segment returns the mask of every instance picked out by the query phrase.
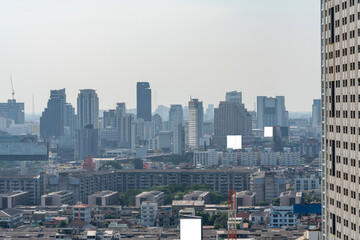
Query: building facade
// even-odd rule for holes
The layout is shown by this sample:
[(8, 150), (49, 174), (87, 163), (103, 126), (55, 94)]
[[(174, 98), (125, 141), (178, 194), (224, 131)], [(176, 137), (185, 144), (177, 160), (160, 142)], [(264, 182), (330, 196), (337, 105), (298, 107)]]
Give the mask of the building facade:
[(152, 108), (151, 101), (151, 91), (149, 82), (138, 82), (137, 85), (137, 118), (141, 118), (145, 121), (151, 121), (152, 119), (152, 113), (151, 106)]
[(358, 30), (360, 1), (348, 0), (321, 0), (321, 28), (322, 32), (321, 51), (321, 56), (322, 116), (322, 174), (323, 227), (324, 239), (359, 239), (360, 219), (358, 215), (360, 211), (359, 198), (359, 159), (359, 121), (360, 117), (358, 109), (359, 99), (359, 72), (360, 68), (359, 57), (359, 37)]
[(233, 102), (221, 101), (218, 108), (215, 108), (214, 121), (214, 139), (216, 146), (223, 148), (227, 148), (227, 135), (235, 135), (250, 136), (252, 131), (252, 120), (251, 116), (247, 111), (244, 105)]
[(24, 107), (24, 103), (16, 102), (16, 100), (14, 99), (9, 99), (8, 102), (4, 103), (0, 103), (0, 117), (8, 118), (9, 119), (13, 120), (15, 124), (24, 124), (25, 122), (25, 116)]
[(88, 125), (91, 124), (97, 129), (99, 128), (99, 99), (95, 90), (91, 89), (84, 89), (79, 91), (81, 92), (78, 94), (77, 103), (78, 129), (79, 127), (79, 129), (83, 128)]
[(65, 117), (65, 112), (66, 98), (65, 89), (58, 90), (50, 90), (50, 98), (45, 109), (42, 113), (42, 115), (40, 118), (40, 136), (44, 139), (48, 139), (52, 137), (59, 138), (64, 135)]
[(281, 126), (287, 126), (289, 125), (288, 118), (288, 112), (286, 111), (285, 102), (285, 97), (283, 96), (276, 96), (275, 98), (262, 96), (258, 96), (257, 99), (257, 128), (259, 129), (263, 129), (264, 127)]
[(199, 100), (197, 99), (191, 99), (189, 102), (189, 114), (188, 131), (188, 135), (189, 141), (188, 139), (188, 144), (190, 148), (195, 149), (199, 147), (200, 138), (204, 137), (203, 136), (203, 102), (199, 102)]

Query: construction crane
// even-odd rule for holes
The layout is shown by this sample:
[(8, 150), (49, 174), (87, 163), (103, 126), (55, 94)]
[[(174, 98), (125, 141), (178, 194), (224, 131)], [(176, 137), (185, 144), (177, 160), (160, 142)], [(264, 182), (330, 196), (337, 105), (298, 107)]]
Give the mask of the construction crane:
[(12, 91), (11, 95), (12, 93), (12, 100), (14, 100), (14, 97), (15, 93), (13, 85), (12, 77), (10, 74), (11, 87)]

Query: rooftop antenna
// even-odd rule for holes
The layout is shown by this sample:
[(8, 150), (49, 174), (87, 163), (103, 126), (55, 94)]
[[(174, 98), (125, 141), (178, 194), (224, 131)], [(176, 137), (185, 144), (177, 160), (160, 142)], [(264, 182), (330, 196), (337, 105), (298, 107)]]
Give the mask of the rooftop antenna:
[(14, 100), (14, 97), (15, 93), (13, 85), (12, 77), (10, 74), (11, 87), (12, 91), (11, 95), (12, 93), (12, 100)]

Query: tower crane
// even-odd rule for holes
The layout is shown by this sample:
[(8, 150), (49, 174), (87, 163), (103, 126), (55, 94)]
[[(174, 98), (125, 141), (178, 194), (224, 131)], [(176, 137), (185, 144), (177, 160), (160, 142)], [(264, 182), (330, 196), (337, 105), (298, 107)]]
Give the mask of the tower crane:
[(13, 85), (12, 77), (10, 74), (11, 87), (12, 91), (11, 95), (12, 93), (12, 100), (14, 100), (14, 97), (15, 93)]

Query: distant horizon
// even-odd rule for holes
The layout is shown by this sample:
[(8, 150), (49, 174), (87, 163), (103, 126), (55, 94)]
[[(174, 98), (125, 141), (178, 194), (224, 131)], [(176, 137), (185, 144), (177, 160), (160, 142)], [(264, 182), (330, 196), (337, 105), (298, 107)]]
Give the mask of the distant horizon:
[(63, 88), (67, 90), (68, 103), (76, 104), (78, 89), (97, 89), (100, 101), (100, 108), (105, 109), (113, 108), (116, 102), (126, 102), (129, 108), (136, 107), (136, 82), (149, 82), (153, 93), (153, 105), (186, 104), (190, 96), (199, 98), (205, 105), (209, 103), (216, 104), (225, 98), (225, 93), (234, 90), (243, 92), (243, 101), (248, 110), (254, 110), (253, 106), (257, 96), (270, 96), (285, 95), (287, 109), (293, 111), (305, 111), (311, 109), (312, 99), (320, 98), (321, 94), (320, 3), (312, 0), (295, 1), (287, 0), (269, 1), (231, 0), (227, 1), (185, 0), (122, 1), (110, 0), (101, 2), (81, 0), (76, 1), (19, 0), (15, 1), (0, 1), (0, 25), (2, 53), (0, 57), (1, 103), (11, 97), (10, 75), (12, 75), (16, 100), (26, 103), (26, 112), (32, 112), (32, 96), (35, 95), (35, 112), (42, 112), (46, 106), (50, 90)]

